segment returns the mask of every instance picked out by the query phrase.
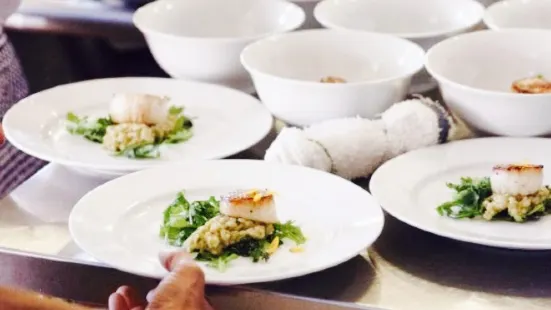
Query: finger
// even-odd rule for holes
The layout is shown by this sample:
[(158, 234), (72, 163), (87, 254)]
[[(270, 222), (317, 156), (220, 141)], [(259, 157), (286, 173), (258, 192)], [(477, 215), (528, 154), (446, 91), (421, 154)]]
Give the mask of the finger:
[(159, 254), (159, 258), (163, 267), (169, 271), (173, 271), (177, 265), (187, 263), (191, 264), (195, 264), (193, 257), (188, 253), (184, 251), (178, 251), (174, 252), (162, 252)]
[(150, 291), (149, 291), (147, 295), (146, 294), (146, 299), (148, 303), (151, 303), (153, 299), (154, 299), (157, 292), (157, 291), (158, 290), (154, 289)]
[(188, 287), (196, 287), (194, 290), (204, 295), (204, 291), (205, 279), (203, 271), (201, 269), (190, 254), (184, 251), (177, 251), (179, 252), (167, 253), (161, 253), (160, 258), (163, 265), (171, 274), (161, 282), (168, 281), (168, 282), (173, 281), (179, 286), (183, 288)]
[(108, 306), (109, 310), (130, 310), (130, 309), (127, 305), (125, 300), (124, 297), (117, 293), (114, 293), (109, 296), (108, 302)]
[(141, 306), (142, 304), (135, 290), (132, 288), (128, 286), (122, 286), (117, 289), (116, 293), (120, 294), (125, 300), (128, 309), (132, 309), (136, 307)]
[(169, 305), (179, 305), (180, 309), (184, 304), (186, 309), (200, 309), (204, 308), (204, 291), (205, 281), (203, 272), (190, 255), (184, 252), (179, 252), (175, 253), (161, 253), (160, 258), (161, 264), (170, 272), (160, 283), (154, 292), (150, 293), (148, 297), (149, 303), (148, 309), (164, 309)]

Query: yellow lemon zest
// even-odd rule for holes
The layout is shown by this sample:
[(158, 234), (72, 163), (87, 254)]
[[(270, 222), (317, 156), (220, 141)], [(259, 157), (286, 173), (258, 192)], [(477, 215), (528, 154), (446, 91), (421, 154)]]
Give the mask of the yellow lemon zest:
[(253, 202), (258, 202), (262, 200), (263, 196), (261, 193), (256, 193), (258, 194), (255, 194), (253, 198)]
[(279, 237), (276, 236), (270, 244), (266, 250), (266, 253), (270, 254), (270, 255), (274, 253), (279, 247)]

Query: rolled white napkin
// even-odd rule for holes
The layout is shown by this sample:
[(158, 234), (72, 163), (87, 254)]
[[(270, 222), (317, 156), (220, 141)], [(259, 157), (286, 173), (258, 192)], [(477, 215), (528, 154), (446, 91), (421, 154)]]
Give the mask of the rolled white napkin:
[(395, 104), (382, 114), (381, 118), (385, 125), (387, 137), (389, 142), (386, 154), (386, 159), (390, 159), (396, 156), (409, 151), (438, 143), (441, 131), (436, 130), (439, 126), (439, 117), (435, 111), (418, 99), (412, 99)]
[(359, 118), (342, 119), (331, 120), (306, 128), (304, 131), (307, 136), (322, 145), (331, 159), (332, 165), (332, 172), (347, 179), (352, 179), (361, 176), (369, 175), (377, 167), (383, 162), (388, 143), (383, 122)]
[(300, 129), (286, 127), (288, 128), (283, 128), (277, 137), (266, 152), (265, 157), (265, 161), (297, 165), (309, 167), (324, 171), (331, 171), (332, 163), (331, 159), (321, 144), (311, 139)]
[(297, 128), (284, 128), (265, 153), (265, 161), (305, 166), (334, 173), (347, 179), (352, 179), (368, 176), (385, 161), (408, 151), (436, 144), (469, 137), (471, 133), (464, 123), (455, 117), (439, 103), (423, 97), (418, 97), (395, 104), (383, 113), (379, 119), (373, 120), (358, 118), (350, 118), (331, 120), (316, 124), (302, 130)]

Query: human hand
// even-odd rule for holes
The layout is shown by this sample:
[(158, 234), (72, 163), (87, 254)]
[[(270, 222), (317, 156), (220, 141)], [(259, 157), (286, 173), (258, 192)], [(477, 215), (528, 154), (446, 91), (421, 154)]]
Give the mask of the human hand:
[(127, 286), (121, 287), (109, 297), (109, 310), (140, 310), (144, 309), (153, 310), (214, 310), (205, 299), (205, 281), (203, 272), (190, 255), (184, 252), (177, 252), (160, 256), (161, 263), (170, 272), (160, 283), (154, 290), (150, 291), (147, 297), (148, 305), (144, 306), (133, 289)]

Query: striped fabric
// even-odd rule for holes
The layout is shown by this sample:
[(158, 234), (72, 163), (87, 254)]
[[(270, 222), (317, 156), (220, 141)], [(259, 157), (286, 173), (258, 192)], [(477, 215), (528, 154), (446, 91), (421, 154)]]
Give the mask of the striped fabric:
[[(28, 94), (28, 86), (14, 50), (9, 41), (5, 37), (3, 33), (0, 42), (4, 42), (0, 49), (0, 124), (5, 113), (10, 107)], [(6, 141), (0, 145), (0, 199), (2, 198), (44, 166), (45, 162), (22, 153)]]

